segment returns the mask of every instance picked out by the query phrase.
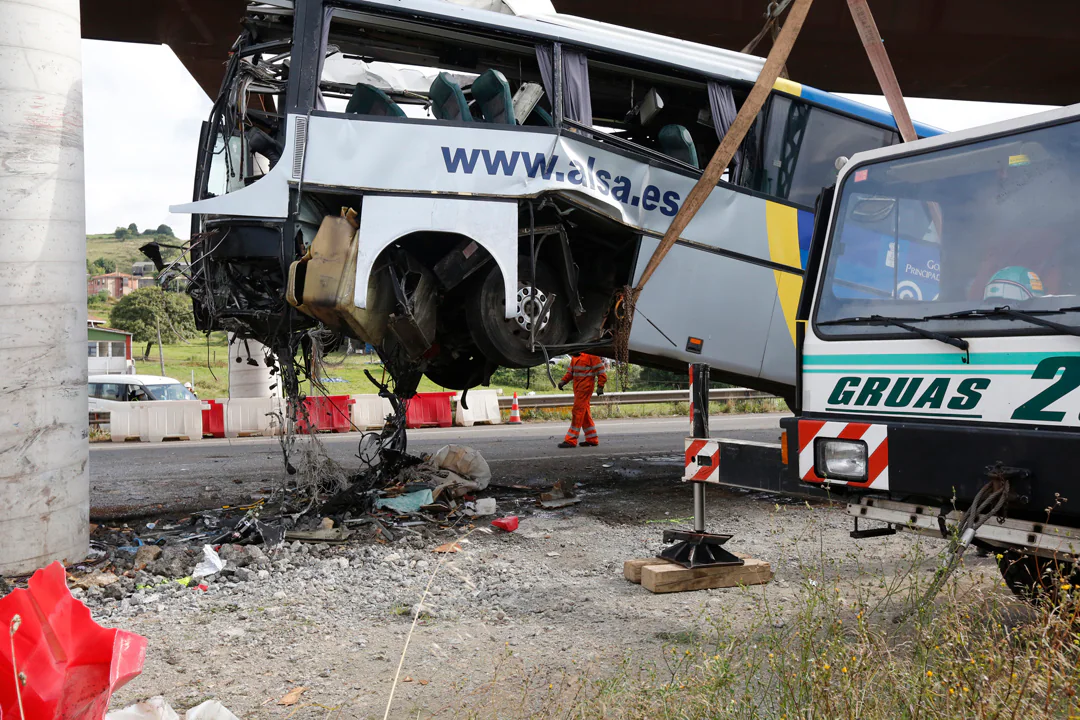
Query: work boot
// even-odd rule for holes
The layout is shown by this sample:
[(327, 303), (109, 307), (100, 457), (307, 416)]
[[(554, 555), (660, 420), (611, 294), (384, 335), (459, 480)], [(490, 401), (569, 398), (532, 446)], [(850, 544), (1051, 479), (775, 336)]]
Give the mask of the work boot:
[(558, 444), (559, 449), (560, 448), (574, 448), (578, 446), (575, 444), (570, 443), (564, 440)]
[(600, 444), (598, 441), (591, 442), (587, 441), (586, 440), (583, 444), (587, 446), (596, 447)]

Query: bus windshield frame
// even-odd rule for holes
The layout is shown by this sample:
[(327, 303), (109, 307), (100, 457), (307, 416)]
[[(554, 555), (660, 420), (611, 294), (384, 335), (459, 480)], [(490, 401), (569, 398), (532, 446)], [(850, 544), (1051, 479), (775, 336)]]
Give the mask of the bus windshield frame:
[(1080, 227), (1080, 206), (1074, 201), (1080, 186), (1080, 121), (1076, 118), (936, 148), (865, 161), (845, 169), (837, 197), (813, 311), (814, 332), (823, 340), (910, 339), (912, 334), (882, 320), (886, 318), (916, 324), (923, 330), (955, 336), (995, 336), (1061, 333), (1053, 328), (1023, 320), (1023, 312), (1071, 327), (1080, 326), (1080, 251), (1069, 240), (1070, 229)]

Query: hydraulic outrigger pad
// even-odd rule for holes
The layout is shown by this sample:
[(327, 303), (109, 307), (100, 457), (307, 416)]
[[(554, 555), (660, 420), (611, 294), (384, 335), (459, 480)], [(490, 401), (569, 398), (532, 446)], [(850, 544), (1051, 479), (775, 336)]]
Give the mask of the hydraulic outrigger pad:
[[(693, 485), (694, 497), (694, 520), (693, 531), (666, 530), (663, 534), (663, 543), (674, 543), (660, 552), (658, 557), (678, 564), (690, 569), (713, 566), (744, 565), (743, 560), (721, 547), (731, 538), (732, 534), (715, 534), (705, 532), (705, 482), (695, 481)], [(708, 423), (710, 370), (707, 364), (695, 363), (690, 365), (690, 389), (692, 434), (694, 438), (705, 439), (709, 438)]]
[(732, 565), (743, 565), (744, 561), (722, 547), (733, 535), (727, 534), (714, 534), (672, 530), (663, 532), (663, 543), (676, 543), (661, 551), (657, 556), (691, 569), (702, 567)]

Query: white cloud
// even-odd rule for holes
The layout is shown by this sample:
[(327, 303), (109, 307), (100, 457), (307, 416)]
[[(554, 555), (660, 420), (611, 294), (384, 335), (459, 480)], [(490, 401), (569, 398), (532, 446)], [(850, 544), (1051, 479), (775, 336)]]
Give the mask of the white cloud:
[(135, 222), (140, 229), (166, 223), (181, 237), (188, 236), (191, 216), (170, 214), (167, 206), (191, 200), (197, 148), (201, 122), (209, 116), (211, 102), (168, 46), (134, 44), (83, 40), (83, 51), (86, 202), (87, 233), (109, 233), (117, 226)]

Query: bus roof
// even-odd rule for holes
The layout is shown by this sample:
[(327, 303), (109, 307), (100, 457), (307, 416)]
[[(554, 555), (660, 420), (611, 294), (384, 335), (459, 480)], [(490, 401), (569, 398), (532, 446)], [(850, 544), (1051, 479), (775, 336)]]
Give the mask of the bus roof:
[[(446, 0), (338, 0), (338, 4), (360, 11), (377, 8), (385, 11), (437, 18), (495, 30), (545, 39), (665, 64), (693, 73), (730, 81), (752, 84), (756, 81), (765, 63), (761, 57), (561, 13), (527, 14), (516, 15), (462, 5)], [(776, 90), (799, 97), (811, 103), (891, 127), (896, 127), (891, 113), (795, 82), (780, 79), (774, 86)], [(941, 129), (915, 122), (916, 133), (921, 137), (939, 135)], [(292, 5), (288, 0), (274, 0), (270, 3), (279, 7)], [(524, 8), (543, 7), (546, 3), (522, 3)]]

